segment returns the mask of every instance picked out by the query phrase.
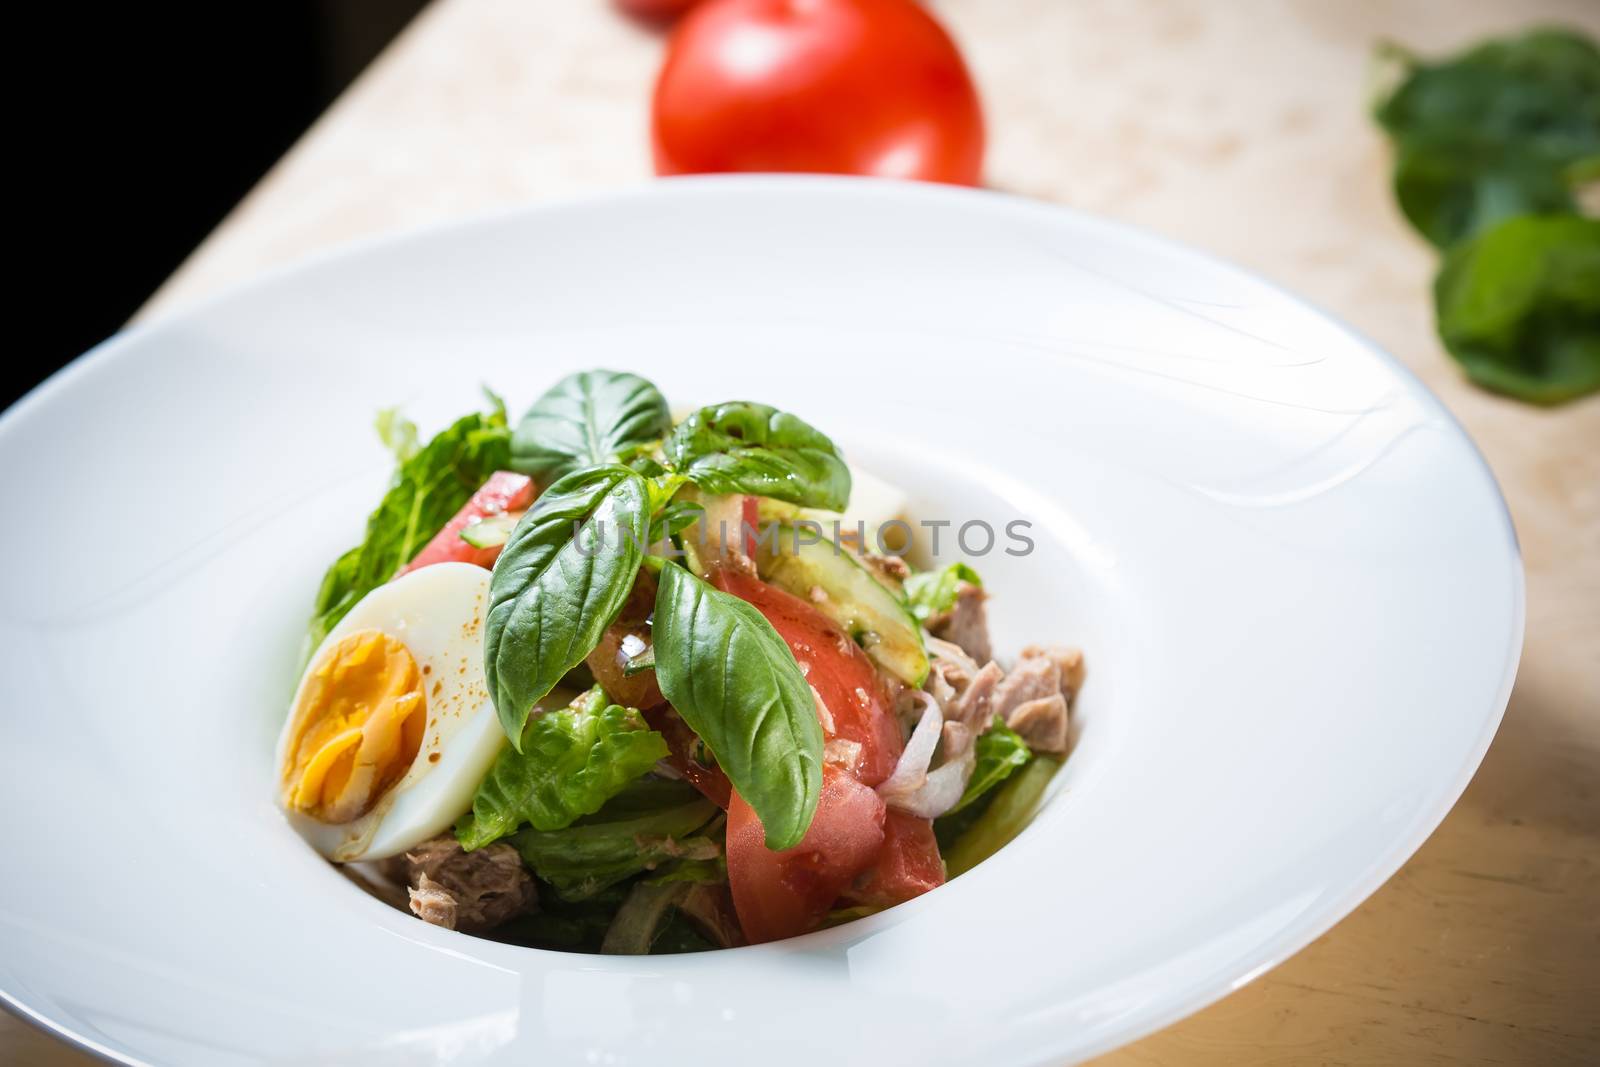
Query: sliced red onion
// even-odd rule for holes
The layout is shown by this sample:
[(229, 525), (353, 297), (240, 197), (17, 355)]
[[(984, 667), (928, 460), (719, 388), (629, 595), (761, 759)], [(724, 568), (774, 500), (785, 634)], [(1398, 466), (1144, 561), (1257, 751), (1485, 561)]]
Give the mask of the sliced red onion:
[(893, 799), (885, 798), (887, 804), (909, 814), (930, 819), (943, 815), (959, 802), (976, 762), (975, 748), (969, 747), (958, 759), (944, 764), (928, 773), (921, 787), (907, 797)]
[(899, 800), (909, 796), (921, 788), (928, 776), (928, 767), (938, 743), (943, 725), (943, 716), (937, 701), (925, 692), (917, 692), (916, 697), (922, 708), (921, 716), (892, 774), (876, 788), (886, 803), (896, 805)]

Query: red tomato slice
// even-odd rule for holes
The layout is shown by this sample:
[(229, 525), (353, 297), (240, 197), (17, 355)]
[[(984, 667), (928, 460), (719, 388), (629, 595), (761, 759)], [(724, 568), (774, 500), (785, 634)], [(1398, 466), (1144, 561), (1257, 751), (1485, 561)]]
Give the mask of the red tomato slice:
[(839, 626), (808, 602), (744, 572), (725, 567), (712, 574), (714, 585), (754, 605), (787, 643), (811, 686), (819, 693), (833, 723), (823, 722), (827, 736), (857, 743), (862, 749), (854, 774), (866, 785), (876, 786), (890, 775), (904, 748), (900, 728), (890, 710), (888, 698), (869, 658)]
[(535, 494), (535, 484), (524, 475), (498, 470), (473, 495), (465, 506), (422, 549), (400, 573), (404, 574), (422, 567), (438, 563), (455, 561), (472, 563), (488, 568), (492, 567), (502, 547), (476, 548), (461, 539), (460, 532), (475, 520), (504, 513), (525, 510), (531, 503)]
[(719, 767), (703, 765), (695, 758), (701, 747), (699, 739), (672, 707), (664, 704), (643, 712), (651, 728), (662, 734), (667, 741), (670, 752), (667, 762), (681, 773), (687, 781), (724, 810), (729, 809), (732, 790), (725, 773)]
[(799, 935), (817, 927), (844, 889), (880, 854), (884, 840), (885, 807), (875, 792), (838, 768), (830, 765), (823, 768), (823, 781), (816, 814), (803, 840), (792, 848), (777, 852), (766, 849), (763, 829), (753, 810), (736, 792), (732, 797), (726, 832), (726, 850), (730, 884), (736, 911), (746, 937), (753, 944)]
[(886, 812), (884, 827), (884, 844), (873, 866), (848, 894), (851, 901), (883, 907), (902, 903), (943, 884), (947, 878), (931, 820), (892, 810)]

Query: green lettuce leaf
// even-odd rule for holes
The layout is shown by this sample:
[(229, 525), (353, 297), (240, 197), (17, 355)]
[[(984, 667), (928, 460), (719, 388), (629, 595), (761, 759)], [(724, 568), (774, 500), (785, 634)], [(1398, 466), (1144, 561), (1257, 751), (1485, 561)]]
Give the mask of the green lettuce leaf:
[(975, 740), (976, 764), (960, 799), (946, 814), (954, 814), (971, 805), (1010, 776), (1014, 771), (1028, 763), (1032, 754), (1022, 737), (1005, 725), (1000, 717), (996, 715), (990, 728)]
[(976, 586), (982, 586), (981, 578), (971, 567), (962, 562), (956, 562), (941, 569), (915, 573), (905, 579), (903, 588), (911, 611), (918, 621), (924, 623), (929, 619), (951, 609), (958, 599), (960, 585), (964, 582)]
[(664, 737), (650, 729), (638, 711), (609, 702), (598, 686), (577, 698), (569, 707), (535, 716), (526, 725), (521, 751), (504, 749), (475, 793), (472, 810), (458, 821), (456, 834), (464, 849), (475, 850), (512, 833), (524, 822), (541, 831), (561, 830), (582, 816), (592, 814), (670, 753)]
[(397, 429), (393, 415), (387, 420), (390, 443), (408, 455), (400, 464), (380, 506), (369, 516), (363, 542), (340, 557), (326, 573), (318, 592), (309, 629), (310, 648), (314, 649), (345, 614), (371, 590), (391, 579), (467, 502), (473, 493), (497, 470), (507, 468), (510, 456), (510, 432), (501, 412), (474, 413), (460, 419), (418, 449), (405, 431)]
[(641, 872), (681, 858), (721, 852), (708, 824), (719, 814), (717, 806), (685, 782), (648, 778), (635, 781), (597, 813), (580, 819), (564, 829), (552, 831), (525, 829), (509, 838), (528, 865), (565, 901), (582, 901)]
[(1436, 325), (1447, 349), (1476, 384), (1533, 403), (1554, 404), (1600, 389), (1600, 221), (1571, 215), (1513, 218), (1450, 250), (1435, 284)]

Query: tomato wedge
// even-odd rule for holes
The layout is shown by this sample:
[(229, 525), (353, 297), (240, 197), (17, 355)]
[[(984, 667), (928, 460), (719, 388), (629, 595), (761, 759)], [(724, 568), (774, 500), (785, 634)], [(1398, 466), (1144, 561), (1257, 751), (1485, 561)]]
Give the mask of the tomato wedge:
[(717, 569), (711, 577), (715, 586), (754, 605), (787, 643), (811, 686), (818, 692), (832, 722), (823, 721), (827, 737), (857, 743), (862, 749), (854, 768), (855, 776), (868, 786), (876, 786), (891, 774), (903, 750), (901, 731), (889, 707), (889, 701), (870, 659), (837, 624), (804, 600), (732, 567)]
[(663, 735), (669, 747), (667, 762), (679, 772), (694, 787), (724, 810), (730, 807), (732, 788), (726, 774), (718, 767), (701, 763), (697, 758), (703, 747), (698, 737), (671, 706), (664, 705), (642, 711), (650, 727)]
[(945, 883), (946, 875), (931, 820), (890, 809), (886, 814), (884, 826), (884, 843), (874, 864), (847, 895), (854, 902), (882, 907), (887, 907), (902, 903)]
[(469, 525), (488, 517), (527, 509), (535, 495), (535, 485), (527, 476), (507, 471), (496, 471), (473, 495), (462, 509), (432, 538), (400, 573), (404, 574), (422, 567), (443, 562), (469, 562), (488, 568), (492, 567), (501, 550), (500, 545), (478, 549), (461, 538), (461, 532)]
[(839, 896), (880, 853), (884, 840), (885, 807), (875, 792), (838, 767), (826, 765), (816, 815), (799, 845), (777, 852), (766, 849), (764, 831), (754, 811), (734, 792), (726, 830), (726, 849), (730, 886), (741, 927), (750, 943), (773, 941), (807, 932), (819, 925)]

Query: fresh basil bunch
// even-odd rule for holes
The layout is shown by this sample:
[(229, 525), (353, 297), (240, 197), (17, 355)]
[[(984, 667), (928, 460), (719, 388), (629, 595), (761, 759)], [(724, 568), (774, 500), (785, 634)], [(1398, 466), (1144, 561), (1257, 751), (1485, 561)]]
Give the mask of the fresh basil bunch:
[(1532, 403), (1556, 404), (1600, 389), (1600, 294), (1595, 278), (1600, 258), (1600, 223), (1582, 217), (1577, 189), (1600, 180), (1600, 46), (1575, 31), (1547, 28), (1480, 44), (1439, 62), (1428, 62), (1390, 44), (1379, 53), (1402, 77), (1375, 105), (1375, 117), (1395, 143), (1394, 187), (1396, 198), (1407, 219), (1445, 255), (1435, 286), (1436, 324), (1442, 341), (1470, 379), (1485, 388)]
[(840, 510), (849, 499), (850, 473), (831, 440), (802, 420), (764, 405), (737, 401), (700, 409), (674, 428), (665, 399), (652, 383), (635, 375), (599, 370), (570, 375), (537, 401), (512, 434), (511, 465), (539, 480), (555, 478), (519, 523), (494, 567), (486, 626), (486, 676), (503, 728), (520, 753), (531, 708), (592, 651), (626, 599), (642, 565), (661, 575), (653, 625), (658, 678), (663, 694), (710, 749), (740, 794), (761, 818), (769, 848), (780, 849), (799, 843), (814, 814), (820, 789), (822, 736), (811, 691), (787, 646), (760, 613), (668, 560), (645, 555), (652, 541), (682, 528), (688, 509), (674, 496), (690, 485), (709, 493), (769, 496), (803, 506)]

